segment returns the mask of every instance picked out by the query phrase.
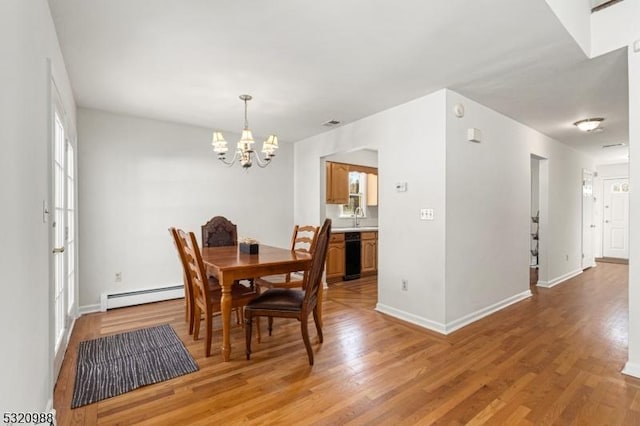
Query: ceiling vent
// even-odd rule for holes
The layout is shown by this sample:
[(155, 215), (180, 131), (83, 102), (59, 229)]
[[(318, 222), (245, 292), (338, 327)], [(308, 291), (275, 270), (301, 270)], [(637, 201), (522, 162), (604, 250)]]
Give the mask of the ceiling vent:
[(608, 148), (620, 146), (624, 146), (627, 144), (623, 143), (615, 143), (617, 144), (613, 144), (603, 145), (602, 147), (603, 149)]
[(328, 121), (327, 121), (323, 123), (322, 122), (322, 126), (328, 127), (332, 127), (340, 124), (341, 122), (338, 120), (333, 119)]

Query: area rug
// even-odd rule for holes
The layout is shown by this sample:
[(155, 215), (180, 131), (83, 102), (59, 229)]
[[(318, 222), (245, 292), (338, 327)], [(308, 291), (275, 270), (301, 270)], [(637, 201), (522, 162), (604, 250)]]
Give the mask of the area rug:
[(199, 368), (169, 324), (157, 326), (81, 342), (79, 346), (75, 383), (71, 407), (75, 408), (128, 392), (143, 386), (160, 382), (196, 371)]

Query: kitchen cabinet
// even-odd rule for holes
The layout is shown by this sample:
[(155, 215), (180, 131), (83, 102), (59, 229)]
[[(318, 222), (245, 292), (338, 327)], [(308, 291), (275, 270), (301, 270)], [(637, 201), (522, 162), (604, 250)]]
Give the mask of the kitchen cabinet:
[(345, 233), (332, 233), (331, 236), (328, 247), (326, 265), (326, 282), (332, 282), (341, 281), (345, 273)]
[(349, 175), (349, 165), (347, 164), (330, 162), (326, 162), (326, 204), (348, 204), (349, 200), (349, 185), (348, 181)]
[(373, 274), (377, 273), (377, 232), (361, 232), (361, 275)]

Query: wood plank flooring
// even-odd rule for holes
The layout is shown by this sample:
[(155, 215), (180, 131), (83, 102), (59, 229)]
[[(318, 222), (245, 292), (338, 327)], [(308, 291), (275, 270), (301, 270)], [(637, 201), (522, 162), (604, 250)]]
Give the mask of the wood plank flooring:
[[(55, 391), (54, 402), (60, 425), (129, 424), (158, 425), (197, 424), (306, 424), (321, 425), (368, 424), (400, 425), (427, 424), (536, 424), (640, 424), (640, 381), (619, 373), (627, 359), (627, 265), (603, 263), (552, 289), (534, 289), (534, 296), (445, 337), (374, 312), (377, 294), (375, 277), (332, 285), (325, 293), (324, 316), (324, 344), (318, 345), (313, 324), (310, 328), (316, 364), (309, 368), (297, 321), (276, 320), (272, 337), (264, 331), (262, 344), (254, 343), (251, 361), (245, 361), (243, 331), (238, 325), (232, 332), (232, 360), (225, 364), (217, 354), (205, 359), (202, 339), (194, 342), (187, 332), (182, 300), (165, 302), (83, 316), (77, 322)], [(162, 323), (171, 324), (199, 364), (200, 371), (74, 410), (70, 410), (77, 348), (79, 341)], [(214, 349), (221, 345), (220, 331), (214, 335)]]

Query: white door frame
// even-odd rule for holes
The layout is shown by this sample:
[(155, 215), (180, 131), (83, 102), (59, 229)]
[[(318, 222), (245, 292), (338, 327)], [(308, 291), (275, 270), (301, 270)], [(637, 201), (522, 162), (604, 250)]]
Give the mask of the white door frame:
[(594, 252), (594, 239), (595, 233), (594, 214), (595, 200), (593, 192), (595, 173), (587, 169), (583, 169), (582, 178), (582, 251), (581, 266), (583, 270), (590, 267), (596, 266)]

